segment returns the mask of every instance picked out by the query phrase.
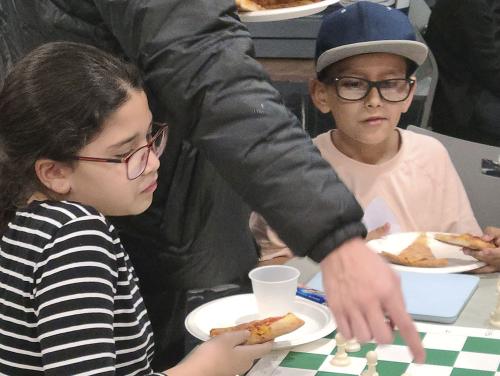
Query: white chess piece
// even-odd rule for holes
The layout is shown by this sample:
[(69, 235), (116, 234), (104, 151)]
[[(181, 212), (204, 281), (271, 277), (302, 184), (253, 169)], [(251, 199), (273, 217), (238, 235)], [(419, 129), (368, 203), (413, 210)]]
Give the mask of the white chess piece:
[(497, 282), (497, 302), (495, 310), (490, 314), (490, 324), (495, 327), (500, 328), (500, 277)]
[(376, 352), (374, 351), (370, 351), (366, 354), (367, 364), (367, 368), (364, 372), (363, 370), (362, 376), (379, 376), (379, 375), (376, 369), (378, 357)]
[(337, 333), (335, 337), (336, 344), (337, 348), (336, 354), (334, 356), (331, 360), (330, 363), (335, 366), (343, 366), (341, 367), (347, 366), (350, 364), (351, 360), (346, 352), (346, 341), (342, 334), (338, 333)]
[(357, 352), (361, 350), (361, 346), (360, 345), (355, 338), (353, 338), (347, 341), (346, 350), (348, 352)]

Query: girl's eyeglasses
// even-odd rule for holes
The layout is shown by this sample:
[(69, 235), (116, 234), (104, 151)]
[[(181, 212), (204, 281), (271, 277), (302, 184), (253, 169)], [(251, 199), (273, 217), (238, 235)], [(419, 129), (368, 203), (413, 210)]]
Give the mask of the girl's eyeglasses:
[(154, 134), (150, 139), (148, 143), (145, 145), (136, 149), (123, 158), (103, 158), (80, 156), (76, 156), (72, 159), (83, 161), (118, 163), (127, 163), (127, 176), (129, 180), (133, 180), (142, 175), (146, 168), (150, 152), (152, 149), (156, 156), (159, 158), (164, 151), (166, 145), (168, 133), (168, 125), (163, 123), (158, 123), (154, 122), (152, 125), (152, 130), (151, 134)]

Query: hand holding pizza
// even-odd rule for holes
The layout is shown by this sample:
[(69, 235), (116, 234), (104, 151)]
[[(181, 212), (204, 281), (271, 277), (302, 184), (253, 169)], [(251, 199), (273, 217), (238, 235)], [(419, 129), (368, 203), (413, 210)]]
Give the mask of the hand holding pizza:
[(481, 268), (475, 270), (472, 272), (478, 274), (496, 272), (500, 271), (500, 228), (490, 227), (485, 228), (485, 234), (482, 238), (482, 240), (492, 243), (497, 247), (491, 248), (487, 248), (479, 250), (473, 250), (468, 248), (464, 248), (464, 253), (473, 257), (480, 261), (484, 261), (487, 265)]
[[(272, 342), (253, 345), (240, 345), (246, 341), (251, 333), (247, 331), (239, 331), (235, 332), (228, 332), (213, 338), (202, 344), (189, 355), (186, 360), (175, 367), (167, 371), (169, 376), (185, 375), (196, 376), (232, 376), (244, 373), (250, 369), (256, 359), (260, 358), (270, 352), (272, 348)], [(202, 369), (203, 374), (199, 374)]]

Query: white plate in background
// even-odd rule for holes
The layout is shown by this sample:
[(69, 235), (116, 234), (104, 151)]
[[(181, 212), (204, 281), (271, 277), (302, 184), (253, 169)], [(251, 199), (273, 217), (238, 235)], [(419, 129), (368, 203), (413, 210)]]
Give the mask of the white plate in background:
[[(462, 247), (447, 244), (434, 239), (433, 232), (427, 232), (428, 241), (428, 245), (436, 258), (448, 258), (448, 266), (434, 268), (414, 267), (391, 264), (396, 270), (427, 273), (455, 273), (469, 271), (483, 266), (486, 264), (477, 260), (470, 256), (466, 255), (462, 252)], [(379, 239), (372, 240), (366, 243), (369, 247), (379, 253), (383, 251), (397, 255), (404, 249), (410, 245), (422, 232), (405, 232), (403, 233), (390, 234)]]
[(338, 2), (340, 0), (323, 0), (316, 3), (307, 4), (298, 6), (282, 8), (261, 10), (256, 11), (242, 12), (238, 13), (242, 22), (257, 22), (276, 21), (297, 18), (307, 16), (321, 12), (328, 7), (328, 6)]
[[(378, 4), (387, 6), (391, 6), (395, 4), (395, 0), (369, 0), (371, 1)], [(361, 1), (363, 0), (340, 0), (340, 2), (343, 6), (347, 6), (357, 2)]]
[[(259, 319), (257, 312), (257, 307), (255, 298), (253, 294), (239, 294), (218, 299), (207, 303), (195, 309), (186, 317), (185, 324), (186, 329), (194, 336), (201, 340), (208, 340), (210, 329), (218, 327), (227, 327)], [(296, 297), (292, 311), (297, 316), (306, 322), (303, 326), (292, 332), (275, 339), (273, 349), (280, 349), (287, 348), (311, 342), (321, 338), (329, 334), (336, 328), (336, 324), (328, 307), (300, 297)]]

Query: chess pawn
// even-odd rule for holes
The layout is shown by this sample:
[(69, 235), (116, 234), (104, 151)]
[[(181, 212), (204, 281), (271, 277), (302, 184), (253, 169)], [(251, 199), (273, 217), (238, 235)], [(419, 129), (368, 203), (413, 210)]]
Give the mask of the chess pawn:
[(346, 350), (348, 352), (357, 352), (361, 350), (361, 346), (360, 345), (355, 338), (353, 338), (347, 341)]
[(347, 353), (346, 352), (346, 341), (342, 334), (338, 333), (337, 333), (335, 337), (336, 344), (337, 348), (336, 354), (334, 356), (331, 360), (330, 363), (335, 366), (339, 366), (343, 367), (349, 365), (351, 361)]
[(370, 351), (366, 354), (367, 364), (367, 368), (364, 372), (363, 370), (362, 376), (379, 376), (378, 371), (377, 373), (376, 367), (378, 363), (378, 357), (376, 352), (374, 351)]

